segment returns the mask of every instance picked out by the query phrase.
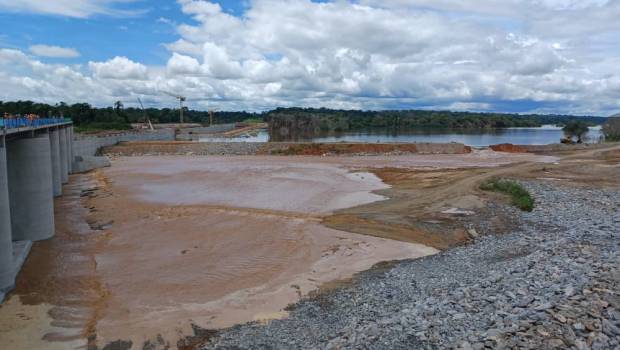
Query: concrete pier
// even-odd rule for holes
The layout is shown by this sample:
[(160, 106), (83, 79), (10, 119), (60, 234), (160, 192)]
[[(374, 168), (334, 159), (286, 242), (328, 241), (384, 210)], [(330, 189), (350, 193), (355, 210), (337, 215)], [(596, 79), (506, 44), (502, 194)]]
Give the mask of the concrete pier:
[(72, 146), (71, 137), (71, 131), (70, 127), (66, 127), (65, 129), (65, 133), (67, 149), (66, 166), (67, 164), (67, 173), (70, 174), (72, 173), (71, 169), (72, 167), (71, 163), (72, 155), (72, 149), (71, 144)]
[(65, 128), (60, 128), (59, 131), (60, 157), (61, 156), (60, 166), (61, 172), (61, 180), (62, 184), (68, 183), (68, 157), (69, 159), (68, 152), (67, 134)]
[(8, 188), (7, 167), (6, 150), (4, 137), (0, 135), (0, 293), (4, 290), (10, 288), (14, 285), (14, 277), (13, 254), (10, 209)]
[(68, 146), (69, 148), (69, 155), (70, 157), (69, 162), (69, 166), (68, 171), (70, 174), (74, 173), (73, 167), (73, 163), (75, 159), (74, 144), (74, 130), (73, 126), (69, 126), (71, 127), (68, 127), (69, 135), (69, 139), (68, 137), (69, 142)]
[(50, 130), (50, 144), (52, 167), (53, 194), (55, 198), (62, 195), (61, 165), (60, 163), (61, 161), (60, 147), (59, 132), (58, 130)]
[(47, 132), (33, 137), (11, 140), (7, 145), (7, 152), (10, 212), (11, 218), (12, 240), (17, 241), (36, 241), (51, 238), (54, 234), (54, 217), (51, 152), (49, 135)]

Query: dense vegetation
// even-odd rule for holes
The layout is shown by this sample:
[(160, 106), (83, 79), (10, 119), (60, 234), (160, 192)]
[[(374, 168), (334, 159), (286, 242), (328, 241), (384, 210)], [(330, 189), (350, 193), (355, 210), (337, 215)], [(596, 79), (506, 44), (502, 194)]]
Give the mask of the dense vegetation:
[[(113, 107), (97, 108), (85, 103), (81, 103), (70, 105), (63, 103), (52, 105), (37, 103), (30, 101), (4, 102), (0, 101), (0, 113), (21, 114), (35, 113), (42, 117), (51, 116), (62, 116), (71, 118), (77, 126), (83, 130), (96, 129), (126, 129), (130, 127), (129, 123), (136, 123), (145, 122), (145, 112), (153, 123), (177, 123), (179, 119), (179, 110), (167, 108), (147, 108), (143, 111), (139, 108), (124, 108), (123, 104), (118, 102)], [(239, 122), (248, 119), (258, 119), (263, 120), (263, 114), (244, 112), (217, 112), (214, 116), (214, 123), (226, 123)], [(209, 124), (209, 113), (206, 111), (184, 110), (184, 122)]]
[(608, 118), (608, 120), (603, 127), (603, 132), (605, 136), (605, 140), (609, 142), (620, 142), (620, 115), (616, 115), (616, 116)]
[(589, 129), (586, 123), (582, 121), (574, 120), (575, 121), (570, 121), (564, 126), (563, 131), (566, 136), (570, 139), (577, 138), (578, 143), (583, 143), (583, 137), (588, 133)]
[(511, 197), (512, 204), (524, 211), (528, 211), (531, 212), (534, 208), (534, 201), (529, 192), (520, 184), (514, 181), (506, 180), (492, 179), (482, 184), (480, 188), (485, 191), (490, 191), (499, 192), (507, 194)]
[[(377, 127), (384, 128), (388, 127), (401, 128), (413, 127), (444, 128), (491, 128), (514, 127), (534, 127), (546, 124), (563, 124), (571, 120), (579, 120), (591, 125), (597, 125), (605, 122), (605, 118), (555, 115), (530, 115), (414, 110), (392, 111), (365, 111), (321, 109), (280, 108), (263, 113), (237, 112), (215, 112), (214, 123), (225, 123), (238, 122), (250, 119), (257, 121), (268, 121), (275, 127), (288, 127), (295, 126), (328, 131), (343, 131)], [(113, 107), (97, 108), (85, 103), (81, 103), (70, 105), (63, 103), (51, 105), (27, 101), (5, 102), (0, 101), (0, 113), (23, 114), (34, 113), (43, 117), (50, 115), (71, 117), (75, 124), (84, 128), (108, 128), (121, 129), (129, 127), (129, 123), (145, 122), (145, 112), (153, 123), (174, 123), (179, 121), (179, 109), (161, 108), (148, 108), (144, 111), (138, 108), (125, 108), (121, 102), (117, 102)], [(185, 122), (202, 123), (209, 123), (209, 115), (208, 111), (185, 110)]]
[(470, 129), (516, 127), (538, 127), (546, 124), (563, 125), (568, 122), (576, 120), (585, 122), (589, 125), (599, 125), (604, 123), (606, 118), (583, 116), (555, 115), (529, 115), (489, 113), (415, 110), (389, 111), (349, 111), (324, 109), (280, 108), (268, 113), (268, 120), (277, 125), (310, 125), (321, 130), (342, 131), (377, 127), (412, 128), (426, 127), (431, 128), (447, 128)]

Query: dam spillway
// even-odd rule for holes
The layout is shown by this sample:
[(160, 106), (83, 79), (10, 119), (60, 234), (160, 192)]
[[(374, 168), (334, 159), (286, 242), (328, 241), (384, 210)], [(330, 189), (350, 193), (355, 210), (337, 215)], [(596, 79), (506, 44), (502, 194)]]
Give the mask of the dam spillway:
[(0, 126), (0, 303), (4, 299), (4, 295), (14, 287), (16, 276), (27, 255), (32, 242), (48, 239), (54, 236), (54, 197), (62, 195), (62, 184), (68, 182), (68, 175), (72, 172), (73, 152), (73, 123), (65, 119), (51, 119), (29, 120), (5, 120)]

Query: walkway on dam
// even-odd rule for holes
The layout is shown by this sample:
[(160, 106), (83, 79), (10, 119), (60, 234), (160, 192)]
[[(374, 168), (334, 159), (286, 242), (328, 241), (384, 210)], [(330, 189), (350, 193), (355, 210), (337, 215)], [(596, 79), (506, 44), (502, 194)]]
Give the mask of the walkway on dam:
[(51, 238), (54, 234), (54, 197), (62, 196), (62, 185), (68, 182), (70, 173), (72, 173), (74, 154), (73, 143), (74, 137), (72, 120), (62, 118), (12, 118), (0, 120), (0, 303), (4, 299), (4, 295), (14, 287), (15, 278), (29, 251), (32, 242)]

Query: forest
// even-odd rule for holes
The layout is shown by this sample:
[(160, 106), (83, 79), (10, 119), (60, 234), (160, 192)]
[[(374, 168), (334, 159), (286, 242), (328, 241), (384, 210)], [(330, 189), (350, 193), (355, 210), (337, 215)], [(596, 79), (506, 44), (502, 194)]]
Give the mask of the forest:
[[(70, 104), (62, 103), (52, 105), (27, 101), (5, 102), (0, 101), (0, 114), (8, 113), (13, 115), (36, 114), (43, 118), (50, 116), (62, 116), (72, 119), (75, 125), (80, 129), (110, 129), (121, 130), (131, 128), (131, 123), (140, 123), (146, 120), (145, 116), (149, 117), (152, 123), (179, 123), (179, 109), (160, 108), (125, 108), (121, 102), (116, 102), (113, 107), (97, 108), (85, 103)], [(239, 122), (250, 119), (264, 119), (262, 114), (246, 112), (216, 112), (214, 116), (214, 123), (228, 123)], [(209, 113), (205, 111), (200, 111), (184, 109), (184, 121), (188, 123), (194, 123), (209, 124)]]
[(357, 111), (322, 109), (280, 108), (269, 112), (266, 118), (274, 128), (306, 125), (322, 131), (343, 131), (373, 128), (438, 128), (473, 129), (519, 127), (537, 127), (550, 124), (557, 125), (564, 125), (570, 121), (582, 121), (591, 126), (605, 124), (606, 118), (588, 116), (520, 114), (490, 113), (461, 112), (447, 111), (417, 110), (369, 111)]
[[(329, 131), (342, 131), (372, 128), (467, 128), (471, 129), (515, 127), (535, 127), (547, 124), (563, 125), (569, 121), (575, 120), (582, 121), (590, 125), (602, 125), (607, 118), (585, 116), (488, 113), (419, 110), (364, 111), (354, 110), (337, 110), (322, 108), (278, 108), (273, 110), (259, 113), (242, 111), (217, 111), (214, 116), (214, 123), (229, 123), (250, 120), (260, 120), (268, 122), (274, 128), (294, 126)], [(125, 108), (120, 101), (109, 107), (97, 108), (85, 103), (70, 104), (62, 103), (52, 105), (28, 101), (0, 102), (0, 114), (36, 114), (42, 117), (51, 116), (64, 116), (72, 119), (76, 125), (83, 128), (106, 129), (130, 129), (130, 123), (145, 122), (145, 114), (154, 123), (176, 123), (179, 119), (179, 110), (167, 108)], [(208, 124), (209, 120), (209, 112), (184, 109), (185, 122)]]

